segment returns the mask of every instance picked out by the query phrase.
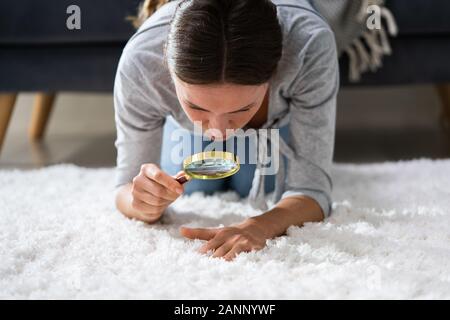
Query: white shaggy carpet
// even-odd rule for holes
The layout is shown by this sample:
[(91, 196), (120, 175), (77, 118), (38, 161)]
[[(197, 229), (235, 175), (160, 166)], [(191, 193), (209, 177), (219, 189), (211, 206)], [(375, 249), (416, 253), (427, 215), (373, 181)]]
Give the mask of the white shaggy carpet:
[(255, 212), (231, 192), (211, 197), (197, 194), (179, 199), (161, 224), (150, 226), (124, 218), (115, 210), (113, 200), (113, 169), (83, 169), (68, 164), (31, 171), (0, 171), (0, 298), (166, 298), (183, 299), (206, 298), (278, 299), (323, 298), (450, 298), (450, 161), (415, 160), (417, 161), (364, 165), (335, 165), (333, 170), (334, 182), (334, 215), (324, 223), (310, 224), (302, 228), (291, 227), (286, 236), (271, 240), (265, 250), (241, 255), (232, 263), (195, 253), (202, 242), (185, 240), (178, 233), (179, 225), (204, 226), (220, 226), (239, 221)]

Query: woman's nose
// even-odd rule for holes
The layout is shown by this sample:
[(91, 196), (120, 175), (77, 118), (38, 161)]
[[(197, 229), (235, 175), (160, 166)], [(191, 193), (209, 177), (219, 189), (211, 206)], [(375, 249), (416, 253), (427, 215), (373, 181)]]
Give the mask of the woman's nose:
[(227, 129), (230, 130), (229, 121), (224, 119), (210, 119), (208, 125), (208, 137), (214, 140), (222, 140), (226, 139), (227, 135)]

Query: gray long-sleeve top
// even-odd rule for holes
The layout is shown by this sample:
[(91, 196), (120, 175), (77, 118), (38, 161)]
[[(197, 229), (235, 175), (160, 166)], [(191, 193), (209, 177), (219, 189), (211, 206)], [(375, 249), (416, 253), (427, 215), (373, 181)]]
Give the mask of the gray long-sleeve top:
[[(318, 202), (326, 217), (331, 213), (331, 197), (332, 183), (330, 172), (334, 149), (336, 109), (336, 98), (339, 86), (339, 72), (336, 45), (333, 33), (327, 24), (306, 0), (272, 0), (277, 6), (279, 20), (283, 33), (283, 52), (276, 74), (270, 79), (269, 112), (265, 128), (278, 128), (289, 123), (290, 133), (288, 144), (281, 141), (280, 151), (288, 158), (285, 174), (277, 178), (279, 195), (275, 200), (294, 195), (306, 195)], [(179, 1), (173, 1), (165, 5), (145, 22), (127, 44), (121, 57), (116, 76), (114, 90), (115, 117), (117, 130), (117, 151), (116, 186), (128, 183), (139, 173), (140, 166), (145, 163), (159, 163), (162, 143), (162, 135), (165, 118), (170, 115), (183, 127), (193, 131), (193, 125), (186, 116), (177, 98), (173, 82), (164, 61), (163, 48), (168, 32), (171, 18)], [(263, 189), (257, 187), (260, 196)]]

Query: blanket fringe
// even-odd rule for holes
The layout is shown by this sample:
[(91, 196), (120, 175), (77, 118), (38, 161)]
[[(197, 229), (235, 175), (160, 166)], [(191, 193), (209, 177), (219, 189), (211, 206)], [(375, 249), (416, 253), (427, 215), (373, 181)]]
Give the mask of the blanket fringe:
[(361, 78), (361, 74), (366, 72), (369, 68), (373, 73), (382, 66), (382, 60), (383, 56), (392, 54), (392, 50), (390, 44), (388, 34), (395, 37), (398, 33), (398, 28), (395, 20), (390, 10), (385, 7), (384, 0), (363, 0), (360, 12), (359, 11), (358, 18), (360, 21), (364, 21), (368, 15), (367, 8), (372, 5), (377, 5), (380, 7), (381, 15), (387, 27), (387, 32), (385, 25), (382, 25), (380, 29), (366, 30), (360, 37), (356, 39), (344, 50), (347, 54), (349, 58), (349, 77), (351, 82), (358, 82)]

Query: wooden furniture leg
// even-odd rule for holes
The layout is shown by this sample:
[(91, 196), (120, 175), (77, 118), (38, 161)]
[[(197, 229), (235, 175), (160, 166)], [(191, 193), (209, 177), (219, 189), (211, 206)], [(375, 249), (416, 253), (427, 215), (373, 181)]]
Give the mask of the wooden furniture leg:
[(442, 106), (441, 120), (444, 128), (450, 132), (450, 84), (443, 84), (437, 86), (438, 91), (441, 98)]
[(35, 141), (41, 140), (45, 132), (46, 126), (48, 122), (54, 103), (55, 97), (55, 93), (38, 93), (35, 98), (32, 113), (31, 119), (28, 132), (30, 140)]
[(8, 126), (14, 107), (17, 96), (17, 94), (15, 93), (0, 93), (0, 152), (5, 138)]

